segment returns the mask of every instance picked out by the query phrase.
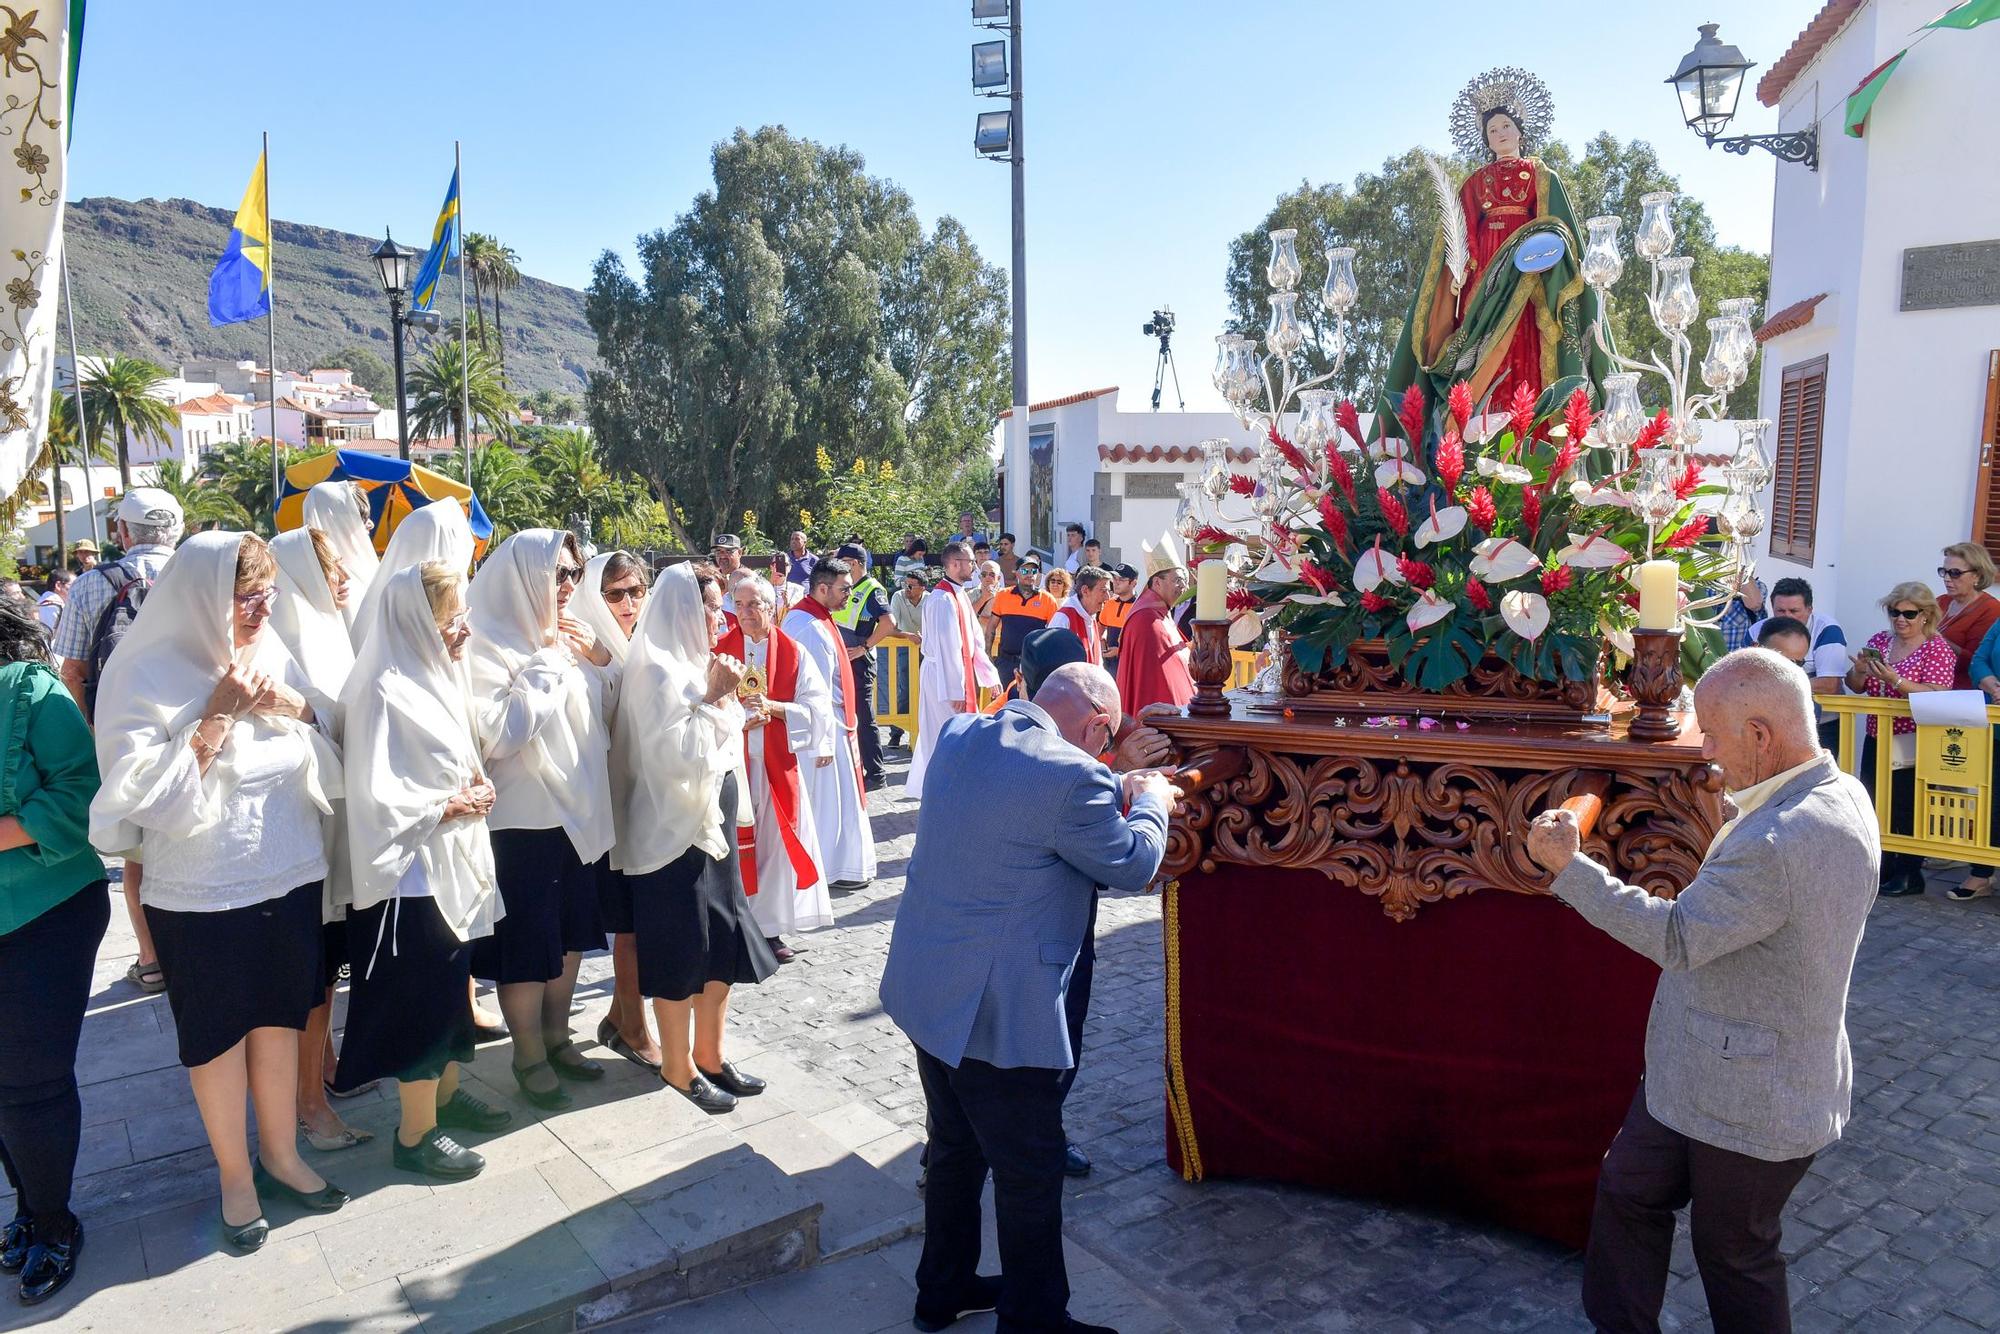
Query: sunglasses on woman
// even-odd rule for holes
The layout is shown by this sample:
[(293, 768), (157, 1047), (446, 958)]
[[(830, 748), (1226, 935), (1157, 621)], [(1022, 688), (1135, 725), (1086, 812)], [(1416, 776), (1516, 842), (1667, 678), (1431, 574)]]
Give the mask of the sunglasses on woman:
[(557, 565), (555, 572), (555, 580), (560, 585), (569, 585), (573, 586), (579, 583), (583, 575), (583, 568), (579, 566), (565, 565)]
[(643, 586), (633, 585), (604, 590), (601, 595), (607, 604), (617, 605), (632, 601), (644, 601), (647, 591)]
[(1888, 616), (1897, 619), (1918, 619), (1924, 614), (1921, 609), (1911, 608), (1888, 608), (1887, 612)]
[(278, 588), (273, 584), (252, 592), (233, 595), (238, 608), (246, 613), (252, 613), (262, 610), (268, 610), (275, 602), (280, 594)]
[(1954, 580), (1969, 573), (1968, 569), (1941, 566), (1937, 568), (1936, 573), (1941, 579)]

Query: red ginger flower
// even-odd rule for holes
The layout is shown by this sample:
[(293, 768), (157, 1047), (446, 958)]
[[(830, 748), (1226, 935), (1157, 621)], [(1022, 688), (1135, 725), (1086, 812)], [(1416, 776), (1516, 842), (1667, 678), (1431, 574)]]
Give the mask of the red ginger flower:
[(1334, 588), (1336, 581), (1334, 575), (1316, 562), (1311, 560), (1302, 560), (1297, 567), (1301, 579), (1314, 588), (1317, 594), (1324, 595)]
[(1578, 438), (1572, 437), (1564, 440), (1557, 452), (1549, 477), (1550, 483), (1554, 484), (1574, 465), (1581, 453), (1582, 446)]
[(1425, 407), (1423, 392), (1419, 383), (1413, 382), (1407, 388), (1398, 407), (1397, 414), (1407, 440), (1413, 448), (1422, 442), (1424, 431)]
[(1349, 531), (1347, 517), (1335, 503), (1331, 494), (1322, 494), (1318, 503), (1318, 510), (1324, 530), (1329, 538), (1338, 548), (1345, 550)]
[(1449, 498), (1463, 474), (1465, 461), (1462, 439), (1456, 427), (1447, 426), (1435, 454), (1434, 469), (1440, 484)]
[(1254, 478), (1246, 474), (1231, 472), (1229, 479), (1229, 490), (1236, 495), (1245, 496), (1254, 496), (1257, 484)]
[(1204, 525), (1196, 533), (1193, 540), (1198, 544), (1216, 544), (1227, 545), (1237, 540), (1233, 535), (1213, 525)]
[(1309, 475), (1310, 467), (1303, 453), (1289, 440), (1279, 434), (1273, 425), (1267, 434), (1281, 456), (1301, 478)]
[(1378, 504), (1384, 521), (1399, 538), (1408, 536), (1410, 522), (1407, 510), (1400, 500), (1391, 491), (1378, 488), (1377, 495)]
[(1365, 447), (1365, 441), (1361, 433), (1357, 409), (1352, 401), (1343, 399), (1335, 412), (1338, 427), (1347, 433), (1357, 447)]
[(1469, 385), (1461, 380), (1452, 384), (1448, 392), (1447, 404), (1451, 420), (1462, 431), (1469, 420), (1472, 408), (1472, 397)]
[(1672, 550), (1686, 550), (1693, 547), (1707, 531), (1710, 521), (1708, 516), (1702, 515), (1695, 517), (1682, 527), (1675, 531), (1665, 539), (1663, 545)]
[(1482, 485), (1474, 488), (1467, 501), (1468, 516), (1471, 523), (1489, 536), (1493, 535), (1498, 523), (1497, 508), (1489, 489)]
[(1565, 403), (1564, 416), (1568, 440), (1580, 446), (1596, 416), (1591, 410), (1588, 392), (1584, 387), (1578, 387)]
[(1574, 575), (1570, 566), (1557, 565), (1544, 571), (1541, 578), (1541, 584), (1544, 595), (1552, 596), (1571, 587)]
[(1378, 613), (1387, 609), (1392, 605), (1389, 600), (1372, 590), (1362, 592), (1360, 599), (1360, 605), (1365, 612)]
[(1658, 446), (1672, 424), (1672, 419), (1668, 410), (1662, 409), (1642, 430), (1633, 446), (1635, 452)]
[(1257, 610), (1261, 605), (1260, 599), (1248, 589), (1238, 588), (1231, 588), (1226, 595), (1227, 610), (1234, 611)]
[(1684, 501), (1693, 498), (1702, 481), (1701, 468), (1697, 462), (1690, 460), (1681, 476), (1674, 483), (1673, 492), (1676, 499)]
[(1522, 522), (1527, 535), (1531, 540), (1539, 529), (1542, 511), (1542, 497), (1537, 487), (1529, 486), (1522, 489)]
[(1356, 494), (1354, 478), (1351, 468), (1343, 454), (1338, 449), (1329, 449), (1328, 454), (1329, 473), (1345, 495), (1350, 509), (1356, 505)]
[(1510, 427), (1514, 435), (1517, 448), (1525, 444), (1534, 427), (1536, 392), (1524, 381), (1516, 385), (1508, 404)]
[(1430, 589), (1435, 584), (1435, 572), (1429, 564), (1411, 557), (1405, 556), (1398, 558), (1398, 567), (1405, 580), (1414, 588), (1420, 591)]
[(1468, 579), (1464, 589), (1468, 602), (1476, 609), (1482, 612), (1491, 612), (1493, 603), (1488, 589), (1478, 579)]

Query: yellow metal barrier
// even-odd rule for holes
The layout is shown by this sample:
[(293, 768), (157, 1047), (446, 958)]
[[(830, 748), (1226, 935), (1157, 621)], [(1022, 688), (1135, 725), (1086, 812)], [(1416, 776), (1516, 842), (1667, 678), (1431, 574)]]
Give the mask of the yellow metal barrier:
[(1846, 695), (1818, 695), (1814, 702), (1839, 720), (1838, 760), (1843, 771), (1858, 774), (1868, 716), (1877, 719), (1878, 743), (1871, 783), (1883, 850), (1983, 865), (2000, 864), (2000, 850), (1993, 838), (1994, 771), (1992, 761), (1992, 725), (2000, 723), (2000, 707), (1987, 708), (1988, 727), (1920, 726), (1916, 729), (1913, 820), (1909, 831), (1891, 829), (1894, 745), (1879, 742), (1891, 734), (1893, 719), (1911, 717), (1908, 701)]
[(911, 640), (889, 637), (875, 647), (875, 669), (873, 706), (875, 723), (879, 726), (899, 729), (914, 739), (917, 725), (918, 677), (918, 645)]

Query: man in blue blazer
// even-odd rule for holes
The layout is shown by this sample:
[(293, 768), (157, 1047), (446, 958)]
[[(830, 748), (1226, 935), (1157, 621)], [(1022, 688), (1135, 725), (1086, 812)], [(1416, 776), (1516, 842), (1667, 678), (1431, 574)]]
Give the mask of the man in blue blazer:
[[(993, 716), (962, 715), (948, 721), (938, 739), (925, 791), (944, 799), (924, 803), (880, 991), (884, 1010), (913, 1041), (930, 1123), (925, 1246), (917, 1273), (916, 1328), (940, 1331), (964, 1313), (998, 1307), (1000, 1331), (1093, 1330), (1070, 1319), (1061, 1234), (1061, 1193), (1065, 1146), (1061, 1105), (1074, 1055), (1064, 1001), (1083, 945), (1095, 887), (1142, 890), (1160, 869), (1175, 790), (1157, 770), (1117, 776), (1097, 759), (1122, 722), (1115, 682), (1099, 667), (1072, 663), (1052, 673), (1032, 702), (1015, 701)], [(981, 1191), (991, 1169), (1003, 1272), (998, 1279), (978, 1276)]]

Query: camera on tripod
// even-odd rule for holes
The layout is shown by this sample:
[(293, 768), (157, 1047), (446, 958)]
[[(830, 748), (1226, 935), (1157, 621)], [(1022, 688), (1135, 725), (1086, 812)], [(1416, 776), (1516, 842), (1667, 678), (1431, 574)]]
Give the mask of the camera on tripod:
[(1185, 403), (1181, 400), (1177, 369), (1173, 360), (1171, 341), (1175, 328), (1175, 317), (1169, 306), (1153, 310), (1151, 320), (1142, 325), (1142, 335), (1159, 340), (1151, 402), (1152, 410), (1156, 412), (1160, 409), (1164, 379), (1171, 371), (1176, 391), (1176, 398), (1181, 410), (1185, 412)]
[(1142, 326), (1143, 336), (1167, 338), (1171, 336), (1175, 327), (1175, 318), (1170, 308), (1163, 308), (1153, 311), (1151, 320)]

